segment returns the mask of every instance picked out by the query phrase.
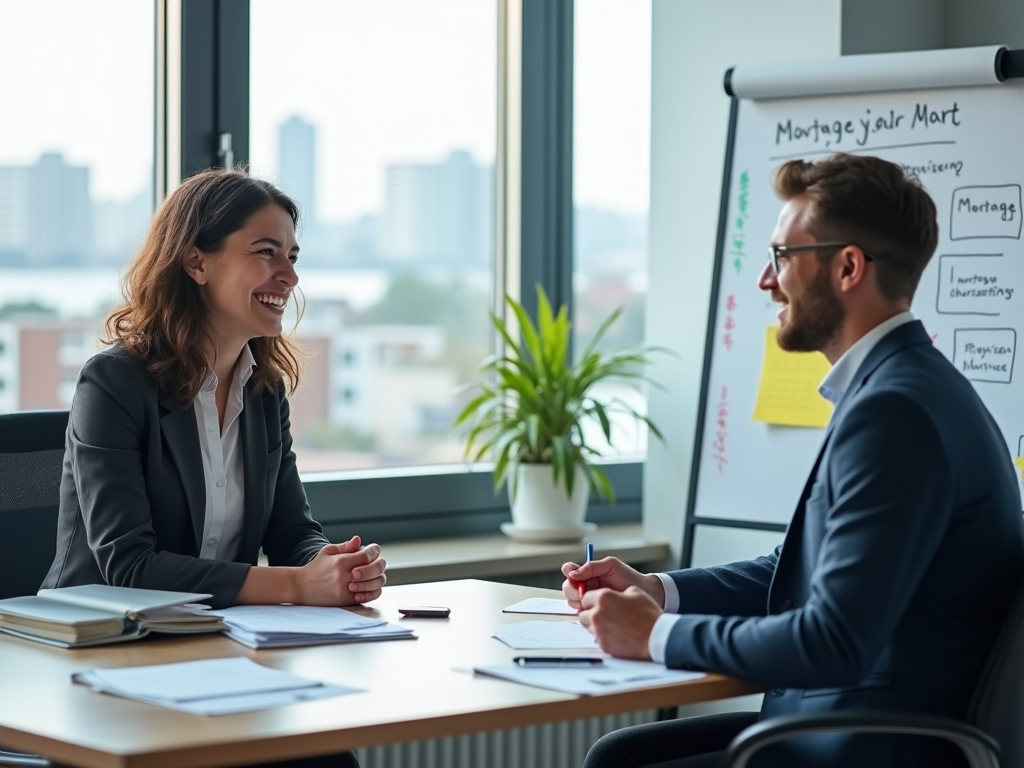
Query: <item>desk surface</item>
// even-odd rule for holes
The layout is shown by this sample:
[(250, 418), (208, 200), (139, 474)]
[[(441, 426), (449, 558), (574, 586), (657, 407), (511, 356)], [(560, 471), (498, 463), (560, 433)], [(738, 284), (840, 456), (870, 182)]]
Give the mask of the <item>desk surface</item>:
[[(683, 704), (755, 693), (756, 687), (719, 675), (646, 690), (579, 698), (471, 674), (468, 667), (508, 661), (516, 653), (489, 635), (497, 625), (532, 618), (567, 619), (501, 614), (501, 608), (530, 596), (556, 596), (553, 591), (470, 580), (387, 587), (382, 598), (361, 612), (398, 620), (398, 606), (437, 603), (452, 608), (451, 619), (403, 620), (415, 628), (420, 639), (292, 649), (253, 651), (222, 636), (179, 638), (160, 637), (91, 649), (63, 650), (0, 634), (0, 744), (89, 768), (153, 768), (221, 766), (330, 753), (371, 745), (438, 737)], [(85, 667), (140, 665), (245, 655), (263, 664), (319, 680), (363, 688), (366, 692), (239, 715), (200, 717), (105, 695), (70, 682), (71, 672)]]

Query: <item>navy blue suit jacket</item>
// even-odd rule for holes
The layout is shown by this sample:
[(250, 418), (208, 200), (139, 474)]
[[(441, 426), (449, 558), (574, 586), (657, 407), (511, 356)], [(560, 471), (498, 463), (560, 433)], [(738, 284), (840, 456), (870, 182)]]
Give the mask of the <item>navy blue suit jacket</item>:
[[(872, 349), (835, 411), (820, 452), (780, 548), (766, 558), (707, 569), (690, 569), (670, 574), (679, 589), (681, 617), (671, 631), (666, 658), (669, 667), (698, 667), (755, 681), (768, 687), (761, 716), (855, 710), (915, 711), (964, 719), (971, 692), (1024, 574), (1024, 526), (1017, 480), (1002, 433), (971, 385), (932, 344), (919, 321), (893, 329)], [(956, 756), (932, 741), (880, 735), (815, 737), (780, 745), (762, 759), (777, 765), (866, 766), (873, 768), (957, 764)]]
[(148, 372), (144, 362), (117, 345), (91, 358), (83, 368), (71, 408), (60, 496), (56, 557), (42, 587), (59, 587), (93, 583), (213, 594), (212, 607), (231, 606), (262, 546), (270, 565), (304, 566), (328, 543), (319, 524), (314, 521), (297, 471), (290, 432), (289, 408), (282, 383), (275, 392), (255, 393), (251, 379), (243, 391), (243, 408), (240, 418), (244, 479), (244, 518), (241, 551), (234, 562), (199, 559), (206, 509), (206, 481), (193, 405), (183, 409), (174, 397), (160, 389)]

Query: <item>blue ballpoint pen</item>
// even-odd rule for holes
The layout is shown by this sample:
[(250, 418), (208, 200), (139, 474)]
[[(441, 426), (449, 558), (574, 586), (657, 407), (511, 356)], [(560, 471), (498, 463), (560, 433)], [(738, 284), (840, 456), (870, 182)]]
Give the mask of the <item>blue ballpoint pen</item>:
[[(586, 551), (585, 562), (588, 563), (592, 561), (594, 552), (593, 545), (591, 542), (586, 545)], [(581, 581), (577, 585), (581, 600), (586, 591), (586, 581)]]

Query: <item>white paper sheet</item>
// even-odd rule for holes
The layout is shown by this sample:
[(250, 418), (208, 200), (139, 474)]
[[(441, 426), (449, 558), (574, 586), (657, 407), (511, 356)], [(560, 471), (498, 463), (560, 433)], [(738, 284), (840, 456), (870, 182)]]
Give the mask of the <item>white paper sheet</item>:
[(574, 616), (578, 613), (569, 606), (568, 602), (563, 599), (541, 598), (529, 598), (503, 609), (503, 613), (537, 614), (552, 615), (565, 615)]
[(214, 612), (219, 615), (231, 626), (262, 634), (272, 634), (282, 632), (308, 634), (332, 634), (385, 625), (387, 620), (363, 616), (340, 608), (291, 605), (245, 605), (232, 607)]
[(416, 635), (407, 627), (394, 624), (386, 624), (347, 632), (330, 634), (278, 633), (256, 633), (233, 627), (226, 633), (229, 638), (254, 649), (332, 644), (385, 640), (416, 639)]
[(587, 695), (623, 691), (704, 677), (705, 673), (666, 669), (665, 665), (652, 662), (617, 659), (608, 657), (601, 666), (586, 669), (572, 668), (537, 668), (523, 667), (515, 663), (474, 668), (475, 672), (541, 688), (572, 694)]
[(520, 650), (580, 649), (591, 650), (599, 647), (588, 630), (576, 621), (541, 621), (537, 620), (504, 625), (494, 632), (493, 636), (513, 649)]
[(259, 665), (247, 658), (224, 658), (159, 665), (113, 669), (92, 668), (72, 675), (73, 681), (89, 685), (95, 690), (147, 703), (196, 714), (211, 715), (243, 712), (357, 692), (359, 689), (330, 685)]

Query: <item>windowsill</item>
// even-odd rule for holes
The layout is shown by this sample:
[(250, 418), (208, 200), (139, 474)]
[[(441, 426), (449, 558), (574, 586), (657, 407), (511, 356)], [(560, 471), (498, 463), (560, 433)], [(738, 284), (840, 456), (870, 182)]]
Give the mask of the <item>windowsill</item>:
[[(389, 543), (382, 546), (383, 556), (387, 562), (388, 585), (394, 585), (463, 578), (484, 578), (550, 571), (555, 574), (566, 561), (581, 562), (583, 543), (564, 543), (548, 544), (517, 542), (501, 534), (481, 536), (434, 539)], [(669, 545), (664, 542), (643, 539), (641, 524), (603, 524), (589, 539), (594, 545), (596, 558), (613, 555), (627, 562), (638, 564), (663, 561), (670, 557)]]

